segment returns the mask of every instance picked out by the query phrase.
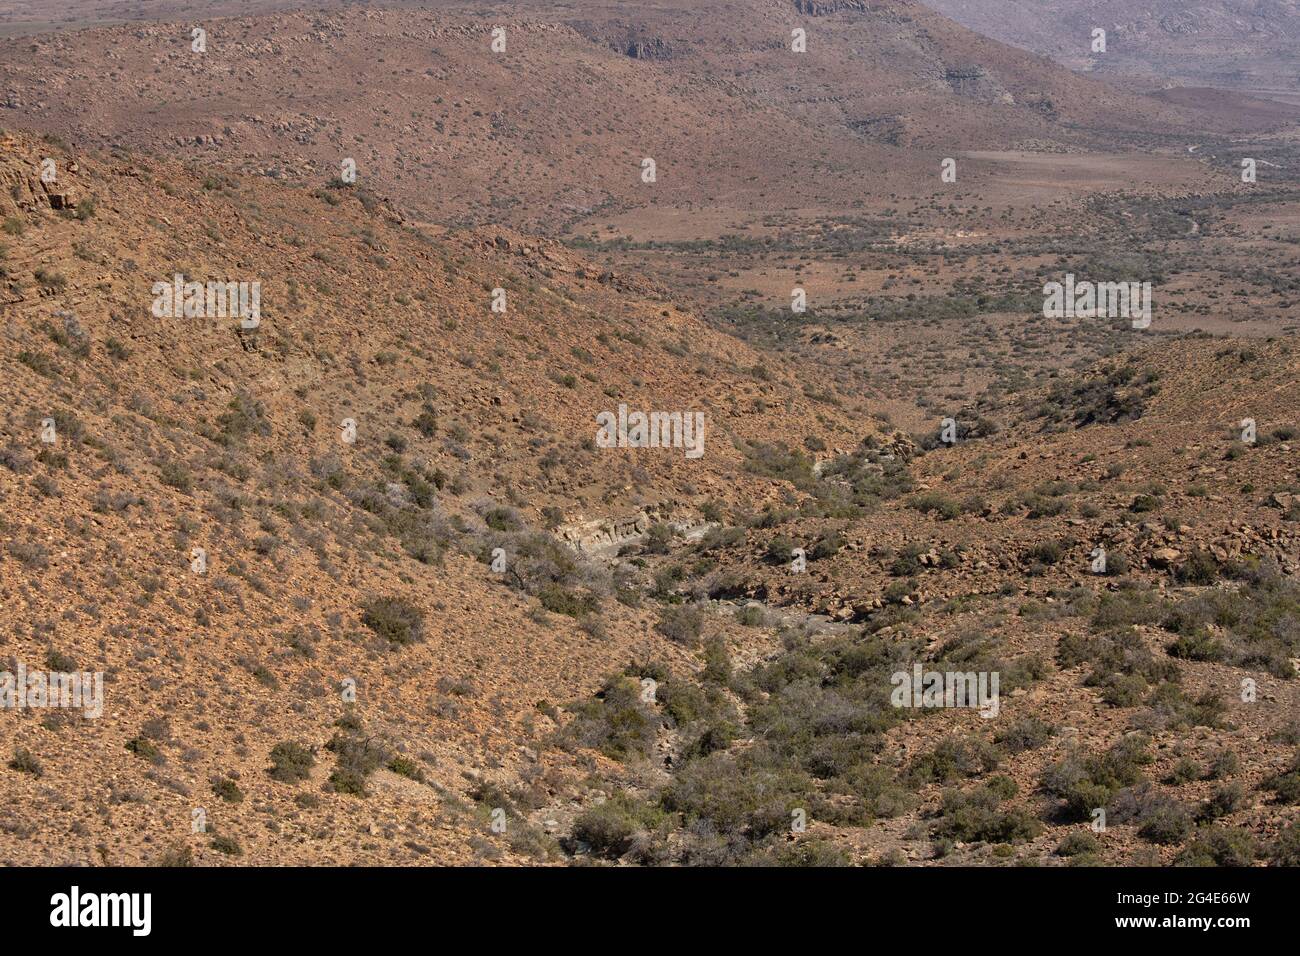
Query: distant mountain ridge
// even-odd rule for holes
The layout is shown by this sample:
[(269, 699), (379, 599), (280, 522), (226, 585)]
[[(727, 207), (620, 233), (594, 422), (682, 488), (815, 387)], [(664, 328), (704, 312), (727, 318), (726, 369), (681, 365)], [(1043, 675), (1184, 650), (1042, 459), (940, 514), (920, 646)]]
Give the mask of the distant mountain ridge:
[[(1056, 59), (1074, 69), (1107, 74), (1128, 74), (1184, 85), (1199, 85), (1300, 98), (1300, 79), (1295, 66), (1300, 57), (1300, 1), (1285, 0), (1033, 0), (926, 0), (928, 6), (961, 24), (1000, 41)], [(1107, 53), (1095, 54), (1090, 47), (1093, 28), (1107, 30)]]

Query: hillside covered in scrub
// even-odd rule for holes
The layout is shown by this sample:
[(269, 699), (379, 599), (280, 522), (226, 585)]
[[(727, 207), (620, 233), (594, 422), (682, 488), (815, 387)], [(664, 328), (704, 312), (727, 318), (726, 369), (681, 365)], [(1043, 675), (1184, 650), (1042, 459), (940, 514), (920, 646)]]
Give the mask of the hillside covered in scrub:
[[(654, 616), (617, 600), (634, 583), (582, 560), (551, 533), (566, 523), (643, 510), (697, 524), (707, 503), (768, 494), (741, 466), (740, 446), (771, 431), (818, 431), (835, 443), (854, 440), (847, 416), (813, 418), (809, 400), (782, 378), (750, 373), (761, 361), (632, 278), (602, 274), (557, 245), (496, 231), (432, 238), (404, 224), (364, 191), (306, 191), (194, 173), (130, 155), (90, 156), (11, 134), (0, 143), (5, 332), (0, 357), (9, 391), (0, 443), (5, 656), (11, 663), (106, 672), (105, 713), (98, 721), (11, 711), (19, 770), (2, 772), (9, 858), (33, 863), (66, 844), (67, 832), (94, 835), (103, 862), (145, 862), (188, 831), (197, 807), (255, 863), (317, 857), (394, 862), (435, 852), (444, 863), (460, 858), (479, 832), (469, 804), (446, 816), (483, 774), (532, 766), (559, 713), (537, 704), (584, 696), (636, 646), (684, 655), (653, 630)], [(706, 411), (708, 454), (702, 462), (595, 447), (596, 413), (619, 404)], [(155, 318), (153, 284), (186, 279), (261, 280), (261, 326), (247, 332), (236, 319)], [(331, 791), (291, 787), (268, 775), (269, 755), (281, 743), (308, 749), (303, 772)], [(42, 157), (53, 152), (63, 173), (52, 191), (39, 178)], [(491, 312), (491, 289), (505, 287), (509, 312)], [(494, 548), (505, 549), (508, 572), (490, 570)], [(348, 759), (347, 733), (371, 744)], [(211, 842), (194, 842), (197, 859), (213, 862)], [(344, 419), (356, 422), (355, 442), (342, 441)], [(355, 704), (344, 700), (343, 681), (355, 681)], [(206, 571), (193, 571), (196, 548), (205, 552)], [(53, 419), (54, 443), (42, 441), (45, 420)], [(369, 831), (408, 834), (392, 844)], [(325, 825), (342, 812), (348, 827)]]
[[(570, 251), (502, 232), (425, 236), (363, 192), (300, 190), (208, 177), (138, 157), (57, 154), (67, 175), (54, 194), (35, 175), (48, 145), (9, 135), (4, 147), (5, 376), (3, 573), (10, 664), (106, 672), (104, 717), (20, 712), (4, 782), (6, 851), (12, 862), (418, 861), (617, 859), (656, 863), (1035, 860), (1293, 860), (1296, 618), (1294, 484), (1288, 477), (1296, 355), (1290, 340), (1241, 346), (1192, 339), (1083, 373), (963, 430), (956, 446), (858, 427), (844, 404), (816, 404), (744, 346), (713, 333), (636, 278), (598, 275)], [(593, 445), (596, 411), (626, 400), (708, 411), (708, 453), (701, 460)], [(890, 674), (919, 662), (938, 669), (999, 670), (1005, 699), (998, 715), (903, 713), (889, 704)], [(149, 311), (153, 283), (171, 276), (264, 279), (262, 324), (157, 318)], [(642, 524), (598, 554), (574, 548), (572, 528), (640, 510)], [(1091, 804), (1110, 806), (1112, 827), (1100, 839), (1078, 829)], [(1258, 442), (1244, 446), (1230, 428), (1248, 414), (1261, 423)], [(1111, 556), (1107, 575), (1091, 574), (1088, 555), (1101, 543)], [(95, 845), (96, 858), (60, 858), (68, 845)], [(489, 308), (499, 283), (512, 305), (503, 317)], [(793, 548), (807, 552), (807, 573), (790, 573)], [(1255, 702), (1240, 701), (1242, 677), (1258, 683)], [(793, 811), (809, 821), (798, 840), (789, 831)], [(191, 833), (196, 808), (210, 829)]]
[[(1084, 75), (951, 22), (921, 2), (0, 4), (0, 864), (407, 865), (1294, 866), (1300, 864), (1300, 117), (1294, 95), (1236, 77), (1229, 90), (1178, 85), (1193, 47), (1224, 56), (1223, 43), (1174, 30), (1116, 31), (1116, 59)], [(1144, 323), (1125, 313), (1054, 308), (1049, 288), (1146, 288)], [(85, 706), (50, 706), (57, 675), (86, 675), (94, 697)], [(1144, 81), (1128, 73), (1124, 36), (1151, 36)], [(973, 24), (993, 8), (977, 0), (959, 5)], [(1272, 54), (1247, 65), (1275, 77)]]

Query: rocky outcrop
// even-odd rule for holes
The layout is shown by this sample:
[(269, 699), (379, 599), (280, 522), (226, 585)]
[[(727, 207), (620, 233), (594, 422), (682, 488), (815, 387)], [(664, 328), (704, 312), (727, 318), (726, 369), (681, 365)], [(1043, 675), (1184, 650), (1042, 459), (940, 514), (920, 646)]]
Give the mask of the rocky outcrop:
[(944, 79), (950, 89), (958, 95), (975, 98), (990, 102), (1001, 100), (1005, 101), (1010, 95), (990, 72), (979, 66), (968, 65), (948, 68), (945, 72)]
[(78, 197), (70, 178), (79, 172), (78, 163), (57, 160), (54, 182), (42, 181), (40, 160), (19, 154), (14, 140), (0, 140), (0, 216), (6, 217), (44, 207), (56, 210), (71, 210), (76, 208)]
[(918, 451), (916, 444), (910, 436), (900, 431), (888, 435), (872, 434), (863, 439), (860, 447), (869, 453), (872, 460), (879, 462), (898, 460), (907, 462), (914, 458)]
[(643, 536), (653, 522), (648, 512), (637, 513), (570, 524), (557, 529), (557, 537), (581, 553), (589, 553), (615, 547)]
[(845, 11), (860, 12), (868, 12), (870, 8), (866, 0), (794, 0), (795, 9), (800, 13), (811, 16), (825, 16)]
[(674, 519), (675, 507), (672, 503), (662, 503), (621, 515), (569, 523), (556, 529), (555, 536), (580, 553), (613, 556), (622, 545), (638, 541), (647, 533), (652, 525), (662, 522), (670, 523), (678, 533), (691, 536), (691, 529), (698, 529), (701, 524), (699, 519)]
[(661, 38), (654, 37), (652, 38), (634, 38), (627, 41), (624, 50), (625, 54), (634, 59), (664, 61), (672, 59), (674, 55), (673, 47)]

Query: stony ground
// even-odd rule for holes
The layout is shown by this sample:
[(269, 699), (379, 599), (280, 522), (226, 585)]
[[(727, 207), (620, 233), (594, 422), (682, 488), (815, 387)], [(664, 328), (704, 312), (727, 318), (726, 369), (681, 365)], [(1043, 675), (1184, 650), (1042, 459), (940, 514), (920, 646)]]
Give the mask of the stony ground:
[[(511, 27), (512, 61), (492, 61), (482, 23), (461, 9), (284, 13), (212, 22), (212, 57), (194, 61), (175, 23), (146, 22), (4, 40), (9, 103), (0, 140), (0, 363), (8, 396), (0, 420), (0, 670), (103, 673), (103, 715), (43, 707), (0, 710), (0, 861), (23, 864), (1295, 864), (1300, 858), (1297, 392), (1300, 215), (1294, 118), (1281, 103), (1192, 97), (1177, 106), (1077, 76), (964, 31), (915, 4), (812, 5), (811, 23), (840, 26), (791, 84), (782, 45), (726, 33), (737, 15), (779, 35), (806, 18), (799, 5), (753, 1), (708, 16), (682, 3), (642, 17), (547, 15)], [(1155, 281), (1156, 322), (1042, 318), (1042, 283), (1065, 273)], [(705, 450), (600, 447), (596, 416), (619, 409), (704, 413)], [(895, 674), (927, 671), (999, 675), (998, 711), (894, 706)], [(152, 303), (176, 275), (183, 281), (259, 281), (261, 318), (158, 315)], [(648, 195), (637, 175), (652, 128), (665, 189)], [(959, 146), (961, 187), (938, 181), (944, 146)], [(1253, 185), (1238, 176), (1245, 151), (1267, 161)], [(339, 156), (358, 158), (357, 182), (339, 180)], [(833, 67), (868, 49), (861, 77)], [(792, 288), (808, 292), (809, 311), (790, 311)]]

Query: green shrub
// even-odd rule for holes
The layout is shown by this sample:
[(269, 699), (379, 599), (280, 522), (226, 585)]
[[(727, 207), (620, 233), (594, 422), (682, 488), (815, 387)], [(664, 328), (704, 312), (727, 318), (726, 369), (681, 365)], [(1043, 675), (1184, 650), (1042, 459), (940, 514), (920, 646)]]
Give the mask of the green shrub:
[(1215, 753), (1211, 759), (1206, 773), (1207, 779), (1221, 780), (1234, 775), (1240, 772), (1241, 764), (1240, 758), (1234, 751), (1223, 748)]
[(665, 522), (655, 522), (649, 526), (642, 540), (642, 545), (646, 552), (653, 554), (666, 554), (670, 552), (672, 543), (676, 533), (672, 525)]
[(1138, 830), (1139, 836), (1152, 842), (1163, 845), (1171, 845), (1184, 842), (1192, 828), (1192, 819), (1186, 808), (1173, 800), (1157, 802), (1142, 813)]
[(645, 757), (650, 754), (663, 721), (651, 703), (643, 699), (642, 687), (639, 681), (629, 675), (617, 675), (607, 679), (594, 699), (573, 703), (565, 708), (576, 717), (565, 729), (562, 738), (566, 744), (596, 749), (614, 759), (624, 760), (633, 757)]
[(543, 607), (550, 612), (576, 618), (593, 612), (599, 608), (599, 602), (593, 594), (572, 591), (557, 584), (549, 584), (542, 588), (538, 596)]
[(155, 861), (154, 866), (166, 868), (194, 867), (194, 857), (191, 848), (181, 843), (176, 843), (161, 853)]
[(1145, 400), (1153, 391), (1149, 376), (1140, 376), (1133, 365), (1124, 365), (1101, 375), (1091, 372), (1085, 377), (1069, 382), (1060, 381), (1055, 384), (1036, 414), (1055, 422), (1071, 421), (1080, 426), (1098, 423), (1117, 423), (1137, 420), (1145, 412)]
[(1280, 678), (1295, 678), (1296, 670), (1290, 659), (1300, 656), (1300, 586), (1269, 564), (1249, 565), (1237, 570), (1246, 579), (1239, 588), (1212, 588), (1179, 601), (1162, 619), (1162, 626), (1178, 636), (1169, 653), (1190, 659), (1220, 661), (1248, 668), (1258, 668)]
[(1066, 835), (1058, 845), (1056, 851), (1057, 855), (1068, 857), (1087, 854), (1092, 855), (1098, 853), (1102, 847), (1101, 843), (1092, 832), (1084, 830), (1073, 830)]
[(794, 810), (810, 808), (814, 796), (810, 778), (798, 769), (763, 759), (769, 755), (752, 749), (739, 755), (720, 752), (687, 763), (661, 795), (663, 806), (670, 811), (680, 813), (689, 827), (695, 825), (709, 826), (720, 835), (754, 841), (773, 834), (790, 832)]
[(1117, 592), (1102, 594), (1091, 622), (1093, 629), (1100, 630), (1126, 626), (1159, 623), (1166, 614), (1166, 605), (1156, 593), (1135, 589), (1122, 589)]
[(1196, 761), (1188, 757), (1184, 757), (1179, 759), (1170, 772), (1168, 782), (1172, 784), (1179, 785), (1199, 780), (1203, 775), (1202, 769)]
[(1181, 636), (1166, 648), (1171, 657), (1187, 660), (1215, 662), (1225, 661), (1228, 656), (1226, 644), (1206, 631), (1199, 631)]
[(438, 421), (435, 411), (430, 407), (426, 406), (414, 419), (411, 424), (414, 429), (425, 438), (432, 438), (436, 436), (438, 429)]
[(228, 405), (227, 410), (218, 417), (217, 422), (221, 429), (219, 439), (222, 444), (229, 445), (257, 435), (265, 436), (271, 434), (271, 427), (266, 418), (265, 406), (260, 402), (241, 392), (235, 396)]
[(896, 577), (909, 577), (917, 574), (924, 568), (920, 560), (921, 556), (927, 552), (927, 547), (920, 543), (912, 543), (896, 554), (889, 567), (889, 573)]
[(297, 783), (308, 778), (315, 763), (315, 757), (309, 749), (295, 742), (285, 741), (275, 745), (270, 752), (271, 766), (267, 772), (276, 781), (290, 784)]
[(150, 741), (142, 737), (136, 737), (126, 743), (126, 750), (152, 762), (159, 762), (163, 756), (157, 746)]
[(58, 290), (64, 288), (67, 283), (66, 277), (60, 273), (56, 272), (52, 272), (43, 268), (37, 268), (33, 273), (36, 280), (44, 287)]
[(423, 770), (412, 760), (406, 757), (398, 755), (392, 758), (387, 765), (387, 769), (396, 774), (422, 783), (425, 778)]
[(1151, 710), (1164, 729), (1187, 729), (1197, 726), (1222, 728), (1226, 709), (1225, 704), (1217, 691), (1208, 691), (1190, 699), (1175, 682), (1166, 682), (1157, 687), (1149, 702)]
[(423, 628), (424, 619), (423, 612), (408, 600), (400, 596), (372, 597), (363, 606), (362, 623), (381, 637), (395, 645), (404, 646), (419, 642), (424, 637)]
[(808, 557), (813, 560), (822, 560), (835, 556), (844, 546), (843, 538), (837, 533), (833, 533), (820, 538), (816, 541), (808, 552)]
[(336, 766), (331, 772), (328, 782), (331, 789), (338, 793), (364, 797), (368, 795), (366, 787), (365, 776), (352, 768), (340, 766)]
[(782, 443), (772, 444), (759, 443), (742, 448), (745, 458), (744, 469), (753, 473), (770, 478), (789, 481), (797, 487), (806, 488), (815, 483), (812, 461), (800, 451), (790, 449)]
[(777, 535), (769, 542), (764, 555), (766, 561), (770, 564), (777, 565), (786, 564), (792, 560), (792, 555), (795, 545), (791, 539), (783, 535)]
[(241, 803), (244, 799), (244, 794), (233, 780), (226, 778), (221, 778), (213, 782), (212, 787), (213, 793), (223, 800), (229, 803)]
[(1068, 820), (1089, 820), (1094, 809), (1105, 806), (1116, 791), (1139, 782), (1142, 778), (1141, 768), (1153, 761), (1147, 749), (1151, 740), (1144, 735), (1132, 735), (1122, 739), (1104, 753), (1083, 757), (1076, 753), (1044, 769), (1039, 782), (1044, 791), (1063, 800), (1062, 813)]
[(38, 758), (28, 750), (17, 746), (14, 751), (14, 756), (8, 763), (9, 768), (16, 771), (29, 774), (35, 777), (42, 777), (44, 768), (42, 764)]
[(905, 776), (914, 787), (930, 783), (946, 783), (966, 777), (976, 776), (997, 769), (999, 756), (995, 747), (980, 738), (966, 738), (949, 737), (940, 742), (932, 750), (917, 756), (908, 767)]
[(1198, 819), (1206, 821), (1213, 821), (1229, 815), (1243, 808), (1247, 803), (1245, 791), (1241, 784), (1233, 782), (1218, 785), (1198, 812)]
[(618, 793), (601, 803), (586, 810), (575, 819), (571, 833), (571, 839), (584, 846), (595, 855), (610, 858), (618, 858), (629, 852), (637, 838), (662, 825), (666, 818), (661, 809), (623, 793)]
[(1244, 829), (1209, 826), (1198, 830), (1191, 841), (1179, 852), (1174, 861), (1175, 865), (1202, 867), (1210, 866), (1231, 867), (1252, 866), (1258, 854), (1258, 846), (1253, 835)]
[(47, 652), (45, 660), (46, 666), (50, 671), (65, 673), (70, 673), (78, 670), (77, 663), (74, 659), (51, 647)]
[(337, 763), (329, 778), (329, 785), (335, 792), (367, 797), (366, 780), (368, 776), (391, 760), (390, 749), (384, 741), (374, 736), (364, 734), (354, 714), (347, 713), (338, 722), (340, 729), (325, 746), (336, 757)]
[(499, 532), (514, 531), (519, 531), (523, 529), (523, 522), (517, 511), (509, 507), (501, 506), (492, 508), (484, 514), (484, 519), (489, 528)]
[(1285, 771), (1267, 778), (1263, 783), (1262, 787), (1273, 792), (1280, 803), (1291, 805), (1300, 805), (1300, 752), (1295, 757)]
[(844, 849), (829, 840), (804, 838), (793, 842), (782, 842), (766, 846), (745, 858), (744, 866), (768, 866), (806, 868), (846, 867), (852, 865)]
[(1055, 541), (1038, 542), (1029, 548), (1026, 554), (1028, 560), (1050, 566), (1056, 564), (1060, 559), (1063, 553), (1062, 545)]
[(214, 835), (210, 843), (211, 848), (229, 856), (241, 856), (243, 853), (242, 847), (239, 842), (235, 837), (226, 835)]
[(1269, 851), (1270, 858), (1276, 865), (1292, 867), (1300, 866), (1300, 820), (1292, 822), (1281, 830)]
[(1106, 561), (1105, 575), (1114, 577), (1126, 574), (1130, 568), (1130, 563), (1128, 557), (1124, 554), (1120, 552), (1112, 552), (1107, 554)]
[(1218, 561), (1207, 551), (1198, 549), (1191, 552), (1183, 563), (1177, 566), (1174, 571), (1174, 576), (1180, 583), (1196, 585), (1211, 585), (1217, 580), (1219, 573)]
[(705, 611), (697, 605), (683, 605), (681, 606), (664, 608), (660, 614), (660, 619), (656, 626), (657, 631), (675, 642), (691, 646), (697, 644), (704, 628)]
[(184, 465), (177, 462), (164, 462), (160, 469), (160, 476), (163, 484), (181, 491), (187, 493), (191, 490), (193, 481), (190, 473)]
[(948, 790), (943, 793), (939, 820), (932, 826), (932, 836), (939, 841), (984, 842), (1007, 844), (1023, 842), (1034, 838), (1042, 831), (1042, 825), (1025, 811), (1018, 808), (1003, 810), (999, 805), (1015, 793), (1015, 785), (1001, 786), (991, 781), (986, 785), (968, 791)]
[(994, 743), (1008, 754), (1016, 754), (1043, 746), (1055, 734), (1055, 729), (1051, 724), (1033, 717), (1018, 718), (994, 736)]
[(917, 511), (924, 513), (936, 513), (942, 520), (950, 520), (959, 516), (962, 512), (962, 506), (955, 498), (938, 491), (926, 491), (915, 496), (908, 501), (908, 506)]

